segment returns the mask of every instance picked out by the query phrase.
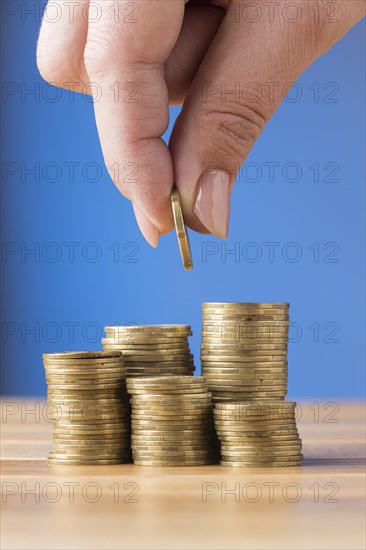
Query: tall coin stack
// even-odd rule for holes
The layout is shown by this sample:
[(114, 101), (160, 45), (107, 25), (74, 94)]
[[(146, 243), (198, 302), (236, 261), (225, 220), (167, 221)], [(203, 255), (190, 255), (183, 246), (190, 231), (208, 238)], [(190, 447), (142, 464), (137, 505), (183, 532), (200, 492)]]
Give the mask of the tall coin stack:
[(127, 377), (151, 376), (192, 375), (194, 371), (193, 356), (190, 351), (188, 337), (192, 335), (190, 325), (123, 325), (125, 326), (105, 326), (106, 338), (102, 339), (103, 348), (108, 351), (115, 350), (122, 352), (126, 368)]
[(75, 352), (67, 353), (43, 354), (48, 390), (48, 400), (53, 418), (53, 446), (49, 456), (49, 463), (72, 464), (116, 464), (130, 461), (130, 418), (128, 398), (126, 388), (126, 377), (123, 359), (120, 352)]
[(202, 307), (203, 319), (201, 354), (202, 375), (207, 380), (208, 388), (215, 402), (278, 399), (284, 399), (287, 393), (287, 383), (288, 373), (287, 356), (289, 321), (289, 304), (283, 303), (204, 303)]
[(167, 377), (129, 378), (127, 384), (128, 391), (131, 395), (132, 415), (131, 437), (132, 455), (135, 464), (148, 466), (193, 466), (204, 465), (212, 463), (211, 445), (212, 437), (212, 410), (211, 395), (207, 390), (206, 382), (202, 377), (184, 376), (169, 376)]
[(220, 441), (221, 451), (221, 464), (228, 466), (251, 467), (283, 467), (300, 465), (302, 459), (301, 448), (302, 444), (296, 426), (295, 411), (296, 403), (278, 400), (274, 401), (228, 402), (215, 404), (215, 427)]

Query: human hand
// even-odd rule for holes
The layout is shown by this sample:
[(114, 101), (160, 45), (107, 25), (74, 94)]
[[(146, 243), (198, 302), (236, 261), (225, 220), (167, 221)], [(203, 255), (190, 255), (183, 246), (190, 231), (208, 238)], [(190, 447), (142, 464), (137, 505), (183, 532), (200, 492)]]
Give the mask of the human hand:
[[(71, 8), (62, 0), (51, 0), (60, 6), (61, 17), (55, 22), (46, 18), (42, 24), (37, 53), (38, 68), (45, 80), (64, 88), (93, 93), (96, 119), (106, 165), (112, 178), (122, 193), (132, 201), (137, 221), (144, 236), (152, 246), (157, 246), (159, 236), (168, 232), (174, 227), (169, 198), (174, 181), (179, 189), (186, 223), (196, 231), (214, 234), (223, 239), (227, 236), (231, 192), (237, 172), (290, 86), (312, 62), (324, 53), (365, 15), (365, 2), (358, 0), (308, 1), (266, 0), (191, 0), (187, 6), (184, 0), (95, 0), (80, 0)], [(168, 147), (161, 138), (168, 126), (169, 105), (182, 103), (184, 109), (175, 124)]]

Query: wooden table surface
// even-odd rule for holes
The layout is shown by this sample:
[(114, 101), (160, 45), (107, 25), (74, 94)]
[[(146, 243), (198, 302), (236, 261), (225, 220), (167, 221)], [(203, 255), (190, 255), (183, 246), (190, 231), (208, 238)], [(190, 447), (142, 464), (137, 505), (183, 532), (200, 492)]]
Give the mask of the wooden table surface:
[(365, 506), (364, 495), (365, 479), (364, 456), (365, 419), (363, 405), (354, 403), (300, 403), (298, 424), (303, 443), (304, 461), (302, 467), (278, 468), (233, 469), (217, 465), (191, 468), (153, 468), (130, 465), (74, 467), (70, 466), (49, 466), (46, 459), (51, 443), (51, 428), (43, 400), (7, 399), (2, 402), (1, 448), (2, 462), (1, 466), (2, 482), (1, 549), (7, 549), (191, 549), (324, 549), (365, 549)]

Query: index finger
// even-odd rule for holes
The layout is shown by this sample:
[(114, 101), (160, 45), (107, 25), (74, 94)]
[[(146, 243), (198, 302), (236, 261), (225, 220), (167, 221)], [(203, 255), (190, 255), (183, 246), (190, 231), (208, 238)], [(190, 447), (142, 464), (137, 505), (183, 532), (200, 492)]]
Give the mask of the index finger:
[(169, 119), (168, 102), (168, 92), (164, 76), (164, 65), (178, 38), (183, 19), (185, 0), (171, 0), (165, 3), (158, 0), (100, 0), (92, 3), (99, 6), (100, 16), (94, 20), (90, 18), (85, 53), (85, 65), (93, 90), (96, 120), (105, 161), (110, 174), (120, 191), (136, 205), (135, 211), (142, 217), (146, 216), (162, 235), (172, 229), (173, 222), (170, 204), (170, 196), (174, 177), (172, 160), (168, 147), (161, 138), (168, 126)]

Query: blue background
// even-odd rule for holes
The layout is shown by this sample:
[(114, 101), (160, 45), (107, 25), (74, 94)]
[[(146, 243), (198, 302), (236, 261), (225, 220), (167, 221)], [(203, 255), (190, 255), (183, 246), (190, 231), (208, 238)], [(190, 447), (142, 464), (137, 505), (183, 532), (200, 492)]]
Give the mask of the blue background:
[[(190, 233), (195, 265), (193, 272), (182, 271), (175, 234), (162, 238), (156, 252), (145, 243), (137, 228), (130, 204), (120, 195), (104, 169), (91, 103), (86, 97), (49, 87), (39, 75), (34, 61), (39, 22), (31, 15), (23, 22), (18, 14), (3, 22), (2, 169), (2, 390), (4, 394), (44, 395), (46, 390), (41, 354), (45, 352), (100, 348), (101, 326), (114, 323), (191, 323), (194, 335), (191, 341), (198, 366), (202, 301), (290, 301), (292, 328), (290, 350), (289, 395), (301, 397), (360, 397), (364, 391), (364, 246), (365, 224), (364, 201), (364, 121), (365, 73), (364, 66), (365, 24), (361, 22), (329, 52), (317, 61), (298, 81), (301, 99), (283, 102), (252, 151), (233, 193), (229, 238), (225, 245), (214, 238)], [(274, 183), (269, 181), (265, 162), (279, 162)], [(291, 182), (295, 171), (286, 171), (287, 163), (293, 163), (302, 174), (298, 182)], [(75, 242), (75, 260), (70, 262), (66, 242)], [(70, 179), (66, 163), (76, 162), (74, 182)], [(277, 242), (274, 258), (269, 259), (267, 242)], [(38, 162), (40, 177), (24, 173)], [(320, 163), (319, 182), (314, 181), (313, 163)], [(81, 168), (96, 162), (101, 168), (86, 173)], [(239, 246), (240, 258), (224, 253)], [(169, 133), (179, 109), (172, 109)], [(39, 257), (24, 252), (38, 246)], [(26, 88), (37, 90), (35, 95), (24, 94)], [(255, 182), (255, 170), (262, 170), (262, 176)], [(98, 261), (91, 261), (96, 250), (101, 256)], [(302, 257), (290, 262), (295, 250)], [(330, 178), (335, 162), (338, 172)], [(74, 323), (74, 336), (67, 329)], [(207, 242), (213, 253), (207, 257)], [(319, 97), (313, 96), (318, 86)]]

